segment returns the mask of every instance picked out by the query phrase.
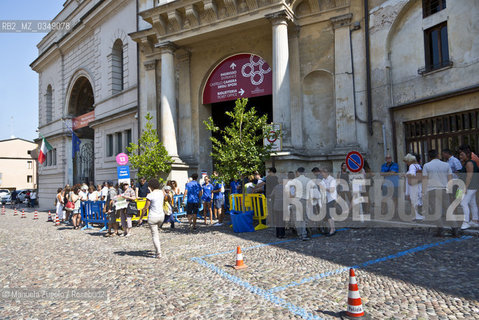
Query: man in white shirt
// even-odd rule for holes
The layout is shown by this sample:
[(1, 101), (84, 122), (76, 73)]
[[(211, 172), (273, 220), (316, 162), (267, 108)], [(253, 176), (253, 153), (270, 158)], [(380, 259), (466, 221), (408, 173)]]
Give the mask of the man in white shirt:
[(295, 172), (296, 178), (292, 182), (295, 188), (295, 192), (294, 197), (300, 202), (301, 206), (296, 206), (294, 211), (295, 213), (294, 220), (297, 232), (301, 240), (305, 241), (310, 240), (307, 234), (306, 225), (306, 221), (308, 205), (308, 201), (310, 193), (308, 189), (313, 184), (311, 179), (307, 178), (304, 174), (305, 170), (303, 167), (299, 167)]
[(331, 216), (331, 210), (335, 209), (336, 205), (337, 195), (337, 184), (336, 179), (329, 174), (329, 170), (325, 168), (321, 169), (321, 174), (323, 178), (321, 182), (322, 187), (326, 192), (326, 217), (328, 221), (330, 228), (330, 233), (326, 236), (331, 236), (336, 233), (334, 221)]
[(105, 181), (103, 184), (103, 188), (101, 190), (100, 197), (99, 195), (100, 200), (105, 201), (108, 195), (108, 193), (109, 187), (108, 189), (107, 184)]
[[(447, 187), (448, 183), (452, 178), (452, 170), (448, 163), (439, 160), (437, 150), (429, 150), (428, 155), (430, 161), (424, 165), (422, 172), (423, 179), (422, 180), (422, 192), (424, 201), (423, 202), (427, 207), (425, 212), (432, 215), (432, 220), (436, 220), (438, 225), (436, 236), (444, 236), (444, 224), (443, 222), (446, 218), (446, 214), (449, 204), (449, 197), (447, 193)], [(455, 229), (453, 229), (453, 233), (455, 233)]]

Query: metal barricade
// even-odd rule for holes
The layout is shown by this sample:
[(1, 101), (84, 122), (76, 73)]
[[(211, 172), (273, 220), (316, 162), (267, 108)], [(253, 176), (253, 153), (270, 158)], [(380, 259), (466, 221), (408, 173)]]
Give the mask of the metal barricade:
[[(266, 219), (268, 214), (266, 197), (262, 194), (245, 194), (245, 210), (251, 210), (254, 212), (253, 219), (258, 221), (259, 223), (255, 228), (255, 230), (260, 230), (265, 229), (268, 227), (263, 223)], [(229, 198), (230, 207), (230, 211), (239, 212), (243, 211), (243, 194), (231, 194)]]
[[(180, 195), (175, 195), (174, 198), (174, 206), (173, 210), (174, 218), (175, 222), (182, 223), (178, 219), (179, 216), (185, 216), (186, 214), (186, 203), (184, 200), (184, 195), (182, 194)], [(201, 201), (197, 214), (197, 218), (203, 218), (200, 214), (200, 213), (203, 209), (203, 204)]]
[[(146, 204), (146, 202), (147, 198), (138, 198), (134, 200), (137, 204), (138, 213), (132, 216), (131, 219), (133, 221), (139, 221), (140, 219), (140, 211), (143, 210)], [(149, 208), (146, 210), (146, 214), (143, 214), (142, 220), (148, 220), (148, 218)], [(121, 217), (120, 217), (116, 219), (116, 222), (121, 222)]]
[(97, 223), (105, 225), (102, 230), (106, 230), (108, 225), (108, 215), (104, 211), (105, 201), (85, 201), (81, 203), (81, 218), (85, 225), (81, 230), (90, 229), (94, 228), (89, 224)]

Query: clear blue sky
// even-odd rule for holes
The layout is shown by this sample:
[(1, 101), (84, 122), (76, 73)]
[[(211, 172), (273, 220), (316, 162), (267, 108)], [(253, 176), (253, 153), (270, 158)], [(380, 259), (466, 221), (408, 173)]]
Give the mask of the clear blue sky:
[[(0, 33), (0, 140), (9, 139), (12, 134), (11, 124), (13, 116), (13, 136), (29, 140), (39, 137), (36, 131), (38, 125), (38, 74), (29, 67), (30, 63), (37, 57), (38, 51), (36, 45), (47, 33)], [(0, 20), (51, 20), (62, 10), (65, 0), (0, 0)]]

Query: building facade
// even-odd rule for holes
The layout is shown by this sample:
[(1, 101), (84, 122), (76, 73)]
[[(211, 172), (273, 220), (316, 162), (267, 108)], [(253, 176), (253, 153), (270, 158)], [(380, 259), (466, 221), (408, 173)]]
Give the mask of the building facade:
[[(40, 75), (40, 131), (58, 151), (56, 165), (40, 167), (40, 190), (52, 195), (57, 186), (84, 180), (100, 181), (115, 177), (115, 156), (130, 141), (136, 141), (148, 112), (152, 115), (161, 140), (175, 160), (170, 178), (183, 182), (190, 173), (213, 169), (210, 134), (203, 122), (211, 116), (218, 125), (228, 125), (224, 112), (233, 108), (235, 98), (244, 97), (272, 122), (283, 127), (282, 150), (273, 157), (275, 166), (284, 173), (302, 166), (308, 168), (326, 166), (337, 170), (349, 151), (356, 150), (364, 155), (373, 171), (378, 171), (388, 152), (398, 163), (407, 152), (418, 152), (426, 162), (429, 149), (455, 149), (459, 144), (468, 143), (478, 152), (479, 38), (475, 36), (478, 30), (479, 2), (472, 0), (455, 1), (437, 0), (178, 0), (97, 1), (66, 1), (64, 10), (54, 19), (58, 21), (73, 21), (76, 27), (69, 31), (50, 32), (39, 45), (39, 58), (31, 65)], [(72, 160), (70, 128), (74, 122), (89, 124), (76, 130), (84, 146), (91, 145), (93, 156)]]
[[(50, 205), (58, 187), (83, 182), (101, 183), (106, 180), (116, 180), (116, 154), (126, 151), (126, 146), (131, 142), (137, 140), (138, 132), (136, 116), (137, 110), (137, 47), (127, 34), (137, 31), (136, 2), (132, 0), (89, 0), (87, 1), (66, 1), (63, 10), (54, 18), (54, 22), (68, 22), (70, 27), (53, 30), (47, 34), (38, 45), (39, 57), (30, 65), (39, 75), (39, 130), (56, 151), (54, 159), (39, 167), (39, 189), (40, 207)], [(80, 150), (73, 159), (71, 129), (81, 139)]]
[(13, 139), (1, 140), (0, 143), (0, 189), (18, 190), (23, 189), (33, 189), (37, 188), (37, 163), (34, 155), (37, 144), (32, 141), (30, 141), (18, 138), (11, 138)]

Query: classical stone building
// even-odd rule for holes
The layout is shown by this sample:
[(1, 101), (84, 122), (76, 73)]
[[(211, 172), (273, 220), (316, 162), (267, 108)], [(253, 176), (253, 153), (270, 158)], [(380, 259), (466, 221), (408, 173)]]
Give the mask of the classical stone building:
[[(249, 97), (252, 105), (268, 115), (272, 122), (282, 124), (284, 136), (282, 150), (275, 158), (275, 165), (283, 171), (295, 169), (299, 164), (308, 167), (327, 165), (337, 169), (348, 151), (357, 150), (363, 153), (374, 170), (378, 170), (386, 153), (392, 153), (398, 162), (408, 150), (424, 154), (430, 148), (456, 147), (459, 142), (468, 142), (478, 151), (477, 126), (477, 110), (478, 64), (478, 2), (473, 0), (458, 1), (406, 0), (297, 0), (287, 1), (265, 0), (201, 0), (153, 1), (139, 0), (139, 31), (130, 35), (140, 46), (139, 64), (140, 92), (140, 119), (147, 112), (157, 115), (160, 135), (170, 153), (177, 156), (179, 170), (185, 163), (191, 171), (212, 170), (211, 147), (203, 121), (211, 115), (218, 124), (225, 124), (224, 111), (231, 108), (236, 97)], [(439, 121), (453, 118), (463, 123), (440, 128)], [(245, 84), (246, 78), (251, 78), (251, 84)], [(462, 134), (467, 126), (468, 136)]]
[[(137, 47), (127, 34), (137, 30), (136, 2), (132, 0), (99, 0), (77, 1), (70, 0), (65, 2), (63, 10), (54, 18), (53, 22), (69, 22), (69, 28), (62, 27), (47, 34), (38, 45), (39, 57), (30, 65), (39, 75), (39, 131), (49, 142), (56, 151), (54, 159), (39, 168), (39, 186), (40, 206), (51, 206), (57, 187), (82, 182), (92, 182), (99, 183), (108, 179), (115, 180), (117, 176), (115, 154), (124, 151), (129, 142), (137, 140), (138, 128), (135, 116), (137, 112)], [(81, 140), (80, 151), (72, 158), (71, 128)]]

